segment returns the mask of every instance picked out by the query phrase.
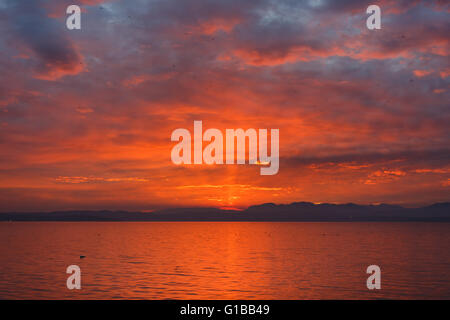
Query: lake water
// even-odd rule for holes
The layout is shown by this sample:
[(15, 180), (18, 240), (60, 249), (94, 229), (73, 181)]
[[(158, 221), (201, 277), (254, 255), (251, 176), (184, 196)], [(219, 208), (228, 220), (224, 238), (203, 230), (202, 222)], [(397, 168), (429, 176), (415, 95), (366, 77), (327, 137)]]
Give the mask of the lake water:
[[(425, 298), (450, 299), (450, 223), (330, 223), (162, 222), (5, 222), (0, 224), (0, 299), (267, 299), (370, 299), (389, 298), (412, 299)], [(81, 290), (67, 290), (66, 285), (66, 267), (73, 264), (81, 267)], [(366, 267), (373, 264), (381, 267), (381, 290), (368, 290), (366, 286)]]

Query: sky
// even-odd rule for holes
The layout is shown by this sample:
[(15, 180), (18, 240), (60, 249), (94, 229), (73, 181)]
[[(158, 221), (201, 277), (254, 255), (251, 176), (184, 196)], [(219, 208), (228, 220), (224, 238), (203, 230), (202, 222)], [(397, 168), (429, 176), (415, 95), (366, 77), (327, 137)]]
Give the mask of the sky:
[[(384, 203), (417, 206), (450, 200), (450, 62), (449, 57), (450, 1), (272, 0), (202, 0), (104, 1), (99, 0), (57, 1), (0, 1), (0, 211), (96, 210), (100, 209), (149, 211), (169, 207), (202, 206), (228, 208), (241, 208), (266, 202), (287, 203), (298, 201), (371, 204)], [(193, 120), (202, 120), (204, 128), (256, 128), (279, 128), (280, 163), (278, 175), (262, 176), (256, 165), (173, 165), (170, 156), (175, 143), (170, 140), (173, 129), (184, 128), (193, 131)], [(81, 6), (81, 30), (67, 30), (66, 9), (71, 3)], [(381, 7), (381, 30), (368, 30), (366, 9), (372, 3)]]

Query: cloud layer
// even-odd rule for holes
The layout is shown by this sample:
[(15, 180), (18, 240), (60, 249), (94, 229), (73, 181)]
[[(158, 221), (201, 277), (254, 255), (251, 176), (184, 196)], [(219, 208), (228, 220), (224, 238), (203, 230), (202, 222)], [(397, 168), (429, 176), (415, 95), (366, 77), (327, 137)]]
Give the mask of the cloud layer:
[[(289, 202), (293, 201), (421, 204), (449, 200), (450, 159), (449, 56), (450, 7), (447, 1), (378, 1), (382, 11), (382, 30), (370, 31), (365, 27), (367, 1), (314, 1), (157, 0), (153, 1), (82, 1), (82, 30), (66, 30), (65, 9), (71, 1), (0, 1), (0, 210), (113, 209), (147, 210), (172, 206), (198, 206), (238, 207), (263, 202)], [(194, 120), (202, 120), (205, 128), (280, 128), (280, 170), (277, 176), (261, 177), (257, 166), (175, 166), (170, 162), (171, 132), (177, 128), (192, 128)]]

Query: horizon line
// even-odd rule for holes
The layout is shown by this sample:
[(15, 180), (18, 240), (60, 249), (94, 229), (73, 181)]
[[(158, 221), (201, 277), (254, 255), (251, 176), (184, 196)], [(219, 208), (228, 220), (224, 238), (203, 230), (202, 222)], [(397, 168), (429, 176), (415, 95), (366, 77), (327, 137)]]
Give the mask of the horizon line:
[(450, 200), (445, 201), (440, 201), (419, 205), (378, 202), (363, 204), (364, 203), (346, 202), (322, 202), (300, 201), (295, 201), (288, 203), (284, 203), (266, 202), (257, 204), (253, 204), (246, 207), (226, 206), (190, 206), (168, 207), (162, 207), (155, 209), (132, 210), (128, 209), (77, 209), (73, 208), (50, 210), (24, 211), (0, 211), (0, 214), (23, 213), (43, 213), (66, 212), (71, 212), (75, 211), (80, 212), (100, 212), (102, 211), (113, 212), (148, 213), (165, 211), (166, 210), (201, 209), (210, 209), (224, 211), (235, 211), (240, 212), (245, 211), (252, 207), (265, 206), (263, 205), (285, 206), (302, 203), (307, 204), (311, 204), (315, 206), (326, 205), (334, 205), (339, 206), (352, 205), (364, 207), (365, 206), (370, 206), (375, 207), (384, 205), (387, 206), (393, 206), (408, 209), (417, 209), (426, 208), (434, 205), (443, 204), (450, 204)]

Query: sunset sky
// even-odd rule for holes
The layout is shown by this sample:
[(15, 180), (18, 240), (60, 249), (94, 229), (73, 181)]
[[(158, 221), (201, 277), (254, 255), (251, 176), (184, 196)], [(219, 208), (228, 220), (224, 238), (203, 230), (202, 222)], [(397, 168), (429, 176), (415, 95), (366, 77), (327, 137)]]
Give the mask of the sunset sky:
[[(80, 209), (149, 210), (168, 207), (201, 206), (241, 208), (265, 202), (286, 203), (297, 201), (344, 203), (389, 203), (415, 206), (450, 200), (450, 62), (449, 57), (450, 1), (425, 1), (230, 0), (76, 1), (0, 1), (0, 211), (42, 211)], [(193, 120), (202, 120), (204, 128), (280, 129), (280, 167), (277, 175), (261, 176), (257, 165), (173, 165), (170, 156), (174, 143), (170, 141), (172, 131), (178, 128), (193, 130)], [(81, 30), (67, 30), (65, 9), (72, 3), (82, 6)], [(382, 11), (382, 30), (368, 30), (366, 9), (369, 4), (378, 4)]]

